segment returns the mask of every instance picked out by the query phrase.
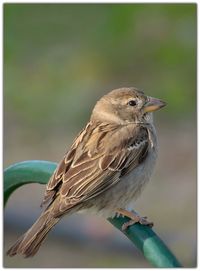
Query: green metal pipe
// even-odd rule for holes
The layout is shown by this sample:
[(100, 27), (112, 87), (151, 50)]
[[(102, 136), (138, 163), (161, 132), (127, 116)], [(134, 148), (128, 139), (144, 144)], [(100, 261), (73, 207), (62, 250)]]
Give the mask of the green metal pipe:
[[(181, 265), (175, 257), (163, 242), (149, 226), (141, 225), (137, 223), (128, 228), (125, 232), (121, 230), (123, 224), (129, 220), (128, 218), (124, 217), (116, 217), (112, 219), (109, 217), (108, 221), (126, 235), (131, 242), (142, 252), (144, 256), (153, 266), (158, 267), (181, 267)], [(19, 187), (25, 184), (34, 183), (46, 184), (58, 164), (52, 162), (46, 161), (39, 161), (35, 160), (33, 161), (26, 161), (12, 165), (4, 170), (4, 205), (12, 193)]]
[(128, 237), (128, 239), (132, 241), (137, 248), (142, 252), (144, 256), (153, 266), (158, 267), (166, 267), (168, 268), (181, 267), (181, 265), (176, 258), (164, 243), (149, 226), (142, 225), (137, 223), (127, 229), (125, 232), (121, 230), (122, 225), (130, 219), (127, 218), (120, 217), (118, 218), (110, 219), (109, 217), (108, 221), (112, 224)]
[(8, 199), (13, 192), (19, 187), (25, 184), (35, 183), (46, 184), (55, 169), (57, 165), (56, 163), (45, 161), (31, 160), (33, 161), (26, 161), (14, 164), (10, 166), (4, 170), (4, 205), (5, 205)]

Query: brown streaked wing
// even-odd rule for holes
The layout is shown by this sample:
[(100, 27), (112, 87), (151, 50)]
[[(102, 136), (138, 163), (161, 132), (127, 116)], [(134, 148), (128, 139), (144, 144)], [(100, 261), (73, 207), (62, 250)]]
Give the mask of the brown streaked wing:
[[(87, 186), (87, 188), (84, 192), (84, 196), (82, 199), (84, 201), (94, 197), (103, 192), (115, 184), (119, 181), (121, 177), (127, 174), (137, 166), (145, 159), (144, 155), (146, 156), (148, 151), (149, 143), (148, 136), (148, 132), (145, 128), (141, 128), (135, 136), (136, 137), (130, 138), (129, 144), (125, 145), (121, 143), (122, 148), (118, 148), (114, 149), (113, 153), (105, 156), (99, 160), (99, 168), (105, 173), (101, 176), (100, 176), (91, 182), (89, 190)], [(102, 167), (101, 163), (105, 163)], [(128, 148), (130, 145), (131, 149)], [(140, 158), (143, 157), (143, 159)], [(83, 190), (82, 193), (83, 195)]]
[(144, 141), (141, 145), (141, 147), (135, 151), (132, 150), (130, 154), (129, 161), (129, 162), (124, 164), (121, 168), (122, 169), (120, 177), (122, 177), (128, 174), (129, 173), (140, 164), (144, 161), (148, 153), (149, 146), (149, 142), (147, 140), (146, 142)]
[(90, 160), (91, 164), (89, 165), (88, 157), (84, 153), (84, 160), (88, 162), (82, 163), (79, 162), (77, 166), (73, 165), (64, 177), (64, 182), (60, 190), (62, 198), (62, 210), (66, 210), (73, 205), (77, 205), (94, 197), (103, 192), (118, 182), (120, 178), (129, 172), (140, 163), (141, 154), (143, 156), (147, 152), (148, 146), (148, 132), (137, 134), (135, 138), (131, 138), (128, 145), (121, 144), (122, 147), (115, 148), (112, 153), (107, 154), (109, 155), (103, 154), (101, 158), (98, 154)]
[[(133, 130), (129, 135), (129, 137), (121, 138), (121, 142), (117, 141), (113, 149), (106, 153), (104, 148), (102, 148), (105, 144), (103, 143), (104, 137), (99, 137), (101, 136), (94, 137), (91, 131), (89, 138), (87, 135), (87, 146), (95, 145), (95, 151), (91, 152), (90, 148), (85, 149), (85, 145), (83, 142), (83, 147), (76, 145), (78, 151), (76, 151), (75, 157), (67, 171), (62, 176), (62, 181), (58, 191), (54, 191), (59, 193), (60, 197), (59, 201), (60, 207), (57, 205), (55, 210), (62, 210), (64, 212), (78, 204), (88, 200), (102, 193), (109, 188), (117, 183), (121, 177), (127, 174), (140, 163), (141, 158), (147, 151), (149, 143), (148, 140), (148, 134), (147, 130), (143, 128), (142, 129), (138, 128)], [(95, 144), (94, 139), (95, 138), (102, 143), (90, 145), (90, 137)], [(98, 146), (102, 147), (98, 154)], [(103, 129), (98, 131), (101, 133), (105, 132)], [(81, 154), (77, 154), (82, 150)]]
[[(68, 154), (67, 156), (66, 154), (59, 164), (54, 172), (46, 186), (46, 188), (43, 200), (41, 204), (41, 207), (47, 204), (52, 202), (62, 182), (62, 180), (63, 176), (70, 166), (72, 161), (72, 157), (69, 161), (67, 158)], [(68, 153), (71, 158), (72, 156), (72, 151), (71, 151)]]
[(46, 186), (46, 190), (44, 196), (41, 206), (48, 204), (46, 203), (51, 203), (54, 199), (55, 196), (58, 191), (59, 188), (62, 183), (64, 174), (67, 172), (73, 161), (76, 153), (76, 147), (84, 140), (89, 128), (91, 127), (91, 122), (89, 122), (86, 126), (78, 135), (74, 141), (74, 142), (70, 150), (66, 153), (64, 157), (58, 165), (57, 167)]
[(94, 175), (96, 162), (95, 160), (90, 160), (92, 161), (87, 161), (86, 163), (78, 164), (78, 166), (71, 168), (63, 178), (63, 184), (60, 190), (61, 196), (73, 197), (73, 193), (72, 192), (75, 186), (76, 187), (82, 185), (93, 173)]

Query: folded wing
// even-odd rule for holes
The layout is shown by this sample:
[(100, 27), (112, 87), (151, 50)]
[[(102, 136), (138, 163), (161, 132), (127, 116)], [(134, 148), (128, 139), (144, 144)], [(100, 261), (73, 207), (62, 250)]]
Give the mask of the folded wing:
[(62, 214), (73, 207), (102, 193), (120, 181), (121, 177), (127, 174), (141, 163), (143, 162), (148, 152), (149, 145), (148, 132), (146, 128), (135, 126), (131, 129), (122, 131), (115, 127), (104, 126), (100, 125), (96, 127), (91, 123), (89, 123), (76, 139), (70, 150), (61, 161), (47, 185), (43, 204), (49, 203), (51, 206), (56, 199), (55, 205), (52, 209), (56, 216)]

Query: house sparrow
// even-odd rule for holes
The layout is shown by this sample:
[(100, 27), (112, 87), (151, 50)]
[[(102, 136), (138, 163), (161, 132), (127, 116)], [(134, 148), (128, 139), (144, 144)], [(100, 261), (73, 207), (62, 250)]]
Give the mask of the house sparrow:
[(157, 110), (166, 105), (165, 102), (145, 95), (143, 92), (132, 87), (116, 89), (101, 98), (94, 107), (90, 120), (86, 126), (79, 134), (74, 141), (70, 149), (64, 156), (51, 177), (47, 185), (42, 206), (46, 206), (45, 210), (34, 224), (7, 252), (8, 256), (13, 256), (17, 254), (21, 254), (25, 257), (33, 256), (38, 250), (42, 242), (52, 227), (65, 215), (69, 215), (75, 212), (87, 212), (96, 214), (106, 218), (115, 216), (117, 213), (131, 218), (131, 222), (123, 226), (124, 231), (130, 225), (137, 222), (144, 224), (149, 224), (147, 220), (137, 215), (132, 212), (128, 211), (143, 189), (152, 174), (157, 155), (157, 141), (156, 132), (153, 123), (152, 112)]

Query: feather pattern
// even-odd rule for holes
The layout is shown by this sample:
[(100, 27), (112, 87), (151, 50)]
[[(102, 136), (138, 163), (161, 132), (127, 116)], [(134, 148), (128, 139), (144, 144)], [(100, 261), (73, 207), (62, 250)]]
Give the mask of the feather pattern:
[(82, 131), (75, 140), (69, 152), (67, 152), (55, 171), (46, 188), (43, 204), (50, 203), (50, 204), (58, 197), (59, 199), (53, 208), (54, 216), (59, 216), (66, 212), (74, 206), (86, 201), (98, 195), (111, 187), (115, 184), (120, 181), (121, 177), (137, 166), (144, 158), (148, 151), (149, 141), (147, 128), (133, 124), (119, 127), (115, 125), (90, 122)]

